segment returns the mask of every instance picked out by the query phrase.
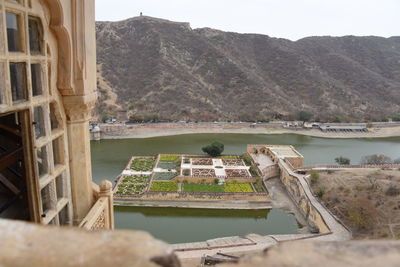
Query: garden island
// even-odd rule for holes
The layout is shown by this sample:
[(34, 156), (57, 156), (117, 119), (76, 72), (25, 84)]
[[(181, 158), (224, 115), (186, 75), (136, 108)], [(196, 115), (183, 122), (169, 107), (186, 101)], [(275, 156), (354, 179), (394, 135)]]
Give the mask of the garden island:
[[(156, 206), (226, 208), (270, 208), (270, 202), (267, 190), (261, 178), (261, 173), (252, 157), (247, 153), (240, 155), (213, 155), (212, 151), (209, 155), (181, 154), (159, 154), (155, 156), (133, 156), (117, 180), (114, 189), (114, 205), (141, 206)], [(208, 206), (203, 206), (201, 201), (208, 201), (203, 204)], [(211, 200), (216, 205), (209, 205)], [(236, 203), (223, 201), (229, 201), (236, 200)]]

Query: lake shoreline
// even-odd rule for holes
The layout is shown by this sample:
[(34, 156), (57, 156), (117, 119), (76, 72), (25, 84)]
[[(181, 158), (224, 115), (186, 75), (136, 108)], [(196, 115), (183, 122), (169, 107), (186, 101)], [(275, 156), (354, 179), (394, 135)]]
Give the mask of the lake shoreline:
[(133, 127), (124, 133), (112, 132), (102, 133), (101, 138), (104, 139), (142, 139), (158, 137), (197, 134), (264, 134), (269, 135), (292, 134), (323, 138), (344, 139), (367, 138), (377, 138), (400, 137), (400, 127), (374, 128), (365, 133), (341, 133), (323, 132), (318, 129), (312, 129), (308, 130), (302, 129), (274, 128), (255, 128), (247, 127), (237, 128), (207, 127), (201, 126), (193, 128), (194, 127), (178, 127), (158, 128), (151, 126), (142, 126), (138, 127)]

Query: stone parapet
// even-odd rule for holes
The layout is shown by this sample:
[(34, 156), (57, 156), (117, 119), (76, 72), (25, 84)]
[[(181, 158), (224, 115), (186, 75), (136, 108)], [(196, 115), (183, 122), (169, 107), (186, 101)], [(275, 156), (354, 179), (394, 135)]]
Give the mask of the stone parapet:
[(61, 228), (49, 226), (45, 226), (17, 221), (5, 220), (0, 219), (0, 260), (1, 266), (28, 266), (32, 267), (65, 266), (94, 266), (98, 267), (109, 266), (169, 266), (174, 267), (181, 266), (171, 247), (167, 244), (153, 238), (150, 234), (139, 231), (111, 231), (89, 232), (74, 228)]

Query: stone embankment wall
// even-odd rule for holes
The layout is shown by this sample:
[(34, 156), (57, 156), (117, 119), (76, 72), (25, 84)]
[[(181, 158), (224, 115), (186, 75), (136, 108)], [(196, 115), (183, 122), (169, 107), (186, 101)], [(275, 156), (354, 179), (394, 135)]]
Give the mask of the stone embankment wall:
[(264, 179), (268, 179), (276, 177), (280, 175), (280, 170), (278, 165), (276, 164), (267, 167), (261, 170), (263, 180)]
[[(147, 192), (143, 194), (129, 195), (114, 195), (114, 204), (118, 206), (119, 205), (123, 205), (127, 202), (154, 201), (177, 201), (185, 205), (190, 203), (190, 201), (203, 201), (207, 202), (214, 201), (217, 203), (221, 201), (242, 201), (245, 203), (257, 202), (264, 203), (270, 203), (271, 201), (267, 192), (257, 193), (212, 193), (190, 192)], [(237, 202), (232, 202), (232, 207), (238, 204)], [(174, 206), (180, 206), (175, 203)]]
[(289, 164), (292, 168), (293, 169), (299, 168), (303, 166), (304, 166), (304, 159), (302, 156), (301, 158), (297, 157), (295, 158), (285, 158), (285, 162)]
[(287, 167), (283, 165), (284, 163), (280, 162), (279, 165), (281, 172), (280, 178), (282, 182), (286, 188), (288, 193), (299, 208), (300, 211), (306, 219), (309, 224), (310, 230), (313, 232), (327, 233), (331, 232), (321, 215), (311, 202), (304, 189), (300, 181), (295, 175), (291, 174)]

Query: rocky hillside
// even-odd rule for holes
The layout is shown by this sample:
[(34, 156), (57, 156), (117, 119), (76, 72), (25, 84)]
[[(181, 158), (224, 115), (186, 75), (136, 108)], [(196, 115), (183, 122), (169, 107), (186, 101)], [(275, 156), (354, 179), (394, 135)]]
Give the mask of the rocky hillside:
[(99, 94), (98, 113), (112, 113), (119, 109), (128, 110), (131, 115), (142, 118), (155, 113), (162, 119), (211, 121), (218, 120), (240, 120), (280, 118), (293, 119), (300, 110), (308, 111), (314, 114), (314, 118), (323, 120), (330, 119), (352, 120), (369, 119), (377, 120), (399, 113), (400, 109), (400, 37), (383, 38), (379, 37), (309, 37), (294, 42), (289, 40), (254, 34), (241, 34), (205, 28), (192, 30), (188, 23), (179, 23), (148, 17), (137, 17), (118, 22), (97, 22), (98, 84)]

